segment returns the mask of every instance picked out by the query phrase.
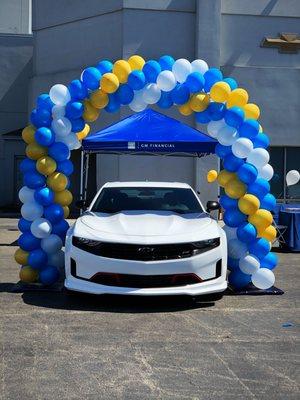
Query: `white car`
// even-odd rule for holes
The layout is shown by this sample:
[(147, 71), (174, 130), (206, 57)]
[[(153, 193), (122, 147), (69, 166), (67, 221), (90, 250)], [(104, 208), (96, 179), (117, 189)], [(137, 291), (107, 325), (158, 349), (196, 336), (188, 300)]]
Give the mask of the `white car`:
[[(226, 273), (227, 267), (227, 246), (225, 233), (215, 220), (205, 211), (197, 195), (189, 185), (182, 183), (144, 182), (115, 182), (105, 184), (99, 191), (86, 211), (76, 221), (67, 233), (65, 249), (65, 287), (70, 290), (95, 294), (156, 295), (188, 295), (195, 296), (223, 292), (227, 287)], [(218, 209), (218, 202), (208, 202), (208, 209)]]

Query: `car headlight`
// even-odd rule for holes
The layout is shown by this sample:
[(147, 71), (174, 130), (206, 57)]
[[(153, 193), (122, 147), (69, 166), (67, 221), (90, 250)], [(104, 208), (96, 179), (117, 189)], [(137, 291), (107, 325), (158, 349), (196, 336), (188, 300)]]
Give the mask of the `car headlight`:
[(81, 237), (73, 236), (72, 240), (72, 244), (76, 247), (80, 248), (84, 250), (87, 248), (94, 247), (95, 247), (102, 243), (96, 240), (93, 240)]
[(217, 238), (209, 239), (201, 241), (195, 242), (193, 242), (193, 255), (197, 255), (203, 253), (212, 249), (219, 246), (220, 244), (220, 237)]

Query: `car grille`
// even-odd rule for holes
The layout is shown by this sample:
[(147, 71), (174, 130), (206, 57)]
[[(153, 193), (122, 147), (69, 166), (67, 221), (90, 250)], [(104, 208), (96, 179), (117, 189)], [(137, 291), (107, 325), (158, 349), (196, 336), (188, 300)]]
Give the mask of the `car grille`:
[(220, 238), (203, 241), (186, 243), (173, 244), (151, 245), (126, 244), (102, 242), (75, 237), (74, 236), (72, 242), (74, 246), (92, 254), (108, 258), (142, 261), (153, 261), (177, 259), (182, 259), (194, 256), (210, 250), (220, 245)]

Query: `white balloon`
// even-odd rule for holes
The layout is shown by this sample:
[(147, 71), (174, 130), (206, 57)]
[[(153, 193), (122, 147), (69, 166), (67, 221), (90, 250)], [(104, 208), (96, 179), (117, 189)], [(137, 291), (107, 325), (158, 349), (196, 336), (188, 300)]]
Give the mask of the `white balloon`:
[(295, 170), (291, 170), (286, 174), (286, 178), (287, 186), (291, 186), (296, 184), (298, 183), (300, 179), (300, 175), (299, 171)]
[(231, 239), (233, 239), (237, 238), (237, 235), (236, 234), (237, 228), (230, 227), (226, 225), (225, 226), (224, 224), (223, 229), (225, 232), (227, 239), (228, 243)]
[(239, 240), (240, 239), (230, 239), (228, 243), (228, 255), (230, 258), (239, 259), (245, 256), (247, 252), (247, 245)]
[(258, 177), (262, 178), (268, 181), (270, 181), (272, 178), (274, 174), (274, 172), (273, 167), (269, 164), (267, 164), (262, 167), (262, 168), (258, 170)]
[(246, 255), (239, 260), (239, 267), (240, 269), (243, 273), (251, 275), (255, 273), (260, 267), (260, 263), (259, 259), (256, 256), (249, 254), (247, 255)]
[(210, 136), (214, 138), (216, 138), (220, 129), (227, 126), (223, 118), (222, 120), (214, 121), (210, 121), (207, 126), (207, 131)]
[(143, 101), (146, 103), (150, 104), (154, 104), (158, 102), (161, 96), (161, 91), (157, 84), (153, 83), (150, 83), (145, 86), (143, 90)]
[(262, 148), (254, 148), (250, 153), (248, 157), (247, 158), (247, 162), (254, 165), (257, 169), (260, 169), (269, 162), (270, 157), (268, 151)]
[(238, 137), (238, 134), (236, 129), (230, 126), (226, 125), (227, 126), (223, 127), (218, 131), (217, 136), (218, 142), (225, 146), (227, 146), (232, 145)]
[(29, 221), (33, 221), (37, 219), (38, 218), (42, 217), (44, 209), (43, 210), (43, 206), (34, 201), (30, 202), (28, 202), (24, 204), (23, 205), (21, 208), (21, 214), (23, 218)]
[(65, 85), (59, 84), (55, 84), (57, 85), (52, 86), (49, 92), (49, 95), (52, 102), (57, 105), (64, 106), (71, 100), (71, 97), (68, 89)]
[(61, 137), (66, 136), (71, 132), (72, 126), (72, 125), (69, 119), (64, 117), (62, 117), (58, 119), (54, 119), (51, 124), (51, 127), (54, 132)]
[(166, 92), (168, 92), (174, 89), (176, 85), (176, 79), (172, 71), (166, 70), (165, 70), (160, 73), (159, 74), (157, 78), (157, 86), (162, 90)]
[(65, 263), (64, 254), (65, 256), (64, 251), (60, 250), (59, 251), (48, 255), (48, 264), (52, 266), (56, 266), (58, 268), (63, 268)]
[(232, 152), (236, 157), (241, 158), (246, 158), (250, 153), (253, 149), (253, 145), (252, 141), (246, 138), (238, 138), (232, 145)]
[(51, 235), (52, 226), (50, 222), (47, 219), (43, 218), (36, 218), (32, 223), (30, 229), (31, 229), (31, 233), (37, 238), (42, 239), (49, 237), (50, 233)]
[(34, 200), (34, 194), (35, 190), (31, 189), (26, 186), (23, 186), (20, 190), (18, 194), (19, 198), (22, 203), (33, 202)]
[(198, 72), (202, 74), (203, 75), (209, 68), (208, 64), (203, 60), (199, 59), (195, 59), (191, 64), (192, 68), (192, 72)]
[(133, 111), (138, 112), (143, 111), (147, 106), (147, 105), (143, 100), (143, 88), (142, 90), (134, 91), (134, 97), (132, 101), (129, 105), (129, 106)]
[(50, 236), (41, 240), (41, 247), (47, 254), (51, 254), (56, 253), (62, 248), (63, 244), (62, 240), (61, 239), (58, 235), (54, 234), (50, 234)]
[(192, 72), (192, 68), (191, 64), (188, 60), (184, 59), (180, 59), (176, 60), (172, 67), (172, 71), (175, 76), (176, 80), (180, 83), (186, 82), (185, 81), (188, 75)]
[(58, 105), (54, 105), (52, 108), (52, 117), (53, 119), (57, 119), (61, 118), (65, 116), (65, 107), (63, 106)]
[(267, 289), (273, 286), (275, 282), (275, 278), (274, 273), (270, 270), (266, 268), (259, 268), (251, 277), (252, 282), (257, 288), (262, 289)]
[(77, 136), (75, 133), (71, 132), (66, 136), (61, 138), (60, 141), (67, 145), (68, 146), (70, 150), (78, 149), (81, 147), (81, 143), (77, 137)]

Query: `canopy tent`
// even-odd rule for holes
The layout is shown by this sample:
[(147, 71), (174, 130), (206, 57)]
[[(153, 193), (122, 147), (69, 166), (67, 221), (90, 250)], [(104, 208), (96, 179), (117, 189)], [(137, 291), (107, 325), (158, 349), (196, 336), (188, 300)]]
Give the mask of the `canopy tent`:
[(80, 195), (81, 199), (85, 199), (88, 174), (89, 153), (124, 154), (171, 155), (178, 155), (198, 157), (214, 153), (217, 141), (205, 134), (175, 119), (162, 114), (151, 109), (148, 109), (132, 115), (118, 122), (88, 136), (82, 143), (81, 176)]

